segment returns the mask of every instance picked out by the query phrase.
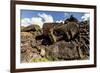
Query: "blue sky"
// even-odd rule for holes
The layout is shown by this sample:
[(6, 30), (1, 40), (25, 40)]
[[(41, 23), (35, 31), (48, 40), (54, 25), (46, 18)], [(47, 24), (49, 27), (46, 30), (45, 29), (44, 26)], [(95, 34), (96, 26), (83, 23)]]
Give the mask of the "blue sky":
[[(37, 10), (21, 10), (21, 20), (23, 20), (22, 23), (23, 24), (23, 22), (26, 22), (27, 25), (29, 22), (30, 24), (32, 23), (34, 24), (34, 23), (36, 23), (37, 21), (39, 21), (39, 23), (41, 23), (42, 24), (42, 22), (57, 22), (58, 21), (59, 22), (59, 21), (63, 21), (71, 16), (70, 15), (72, 15), (80, 21), (82, 20), (82, 17), (84, 18), (84, 15), (86, 17), (87, 15), (86, 14), (88, 13), (83, 13), (83, 12), (61, 12), (61, 11), (37, 11)], [(30, 23), (30, 21), (32, 22)], [(32, 19), (32, 18), (34, 18)], [(86, 16), (85, 15), (86, 15)], [(23, 19), (24, 19), (24, 20)], [(35, 21), (35, 22), (34, 21)], [(24, 24), (25, 24), (25, 23)]]

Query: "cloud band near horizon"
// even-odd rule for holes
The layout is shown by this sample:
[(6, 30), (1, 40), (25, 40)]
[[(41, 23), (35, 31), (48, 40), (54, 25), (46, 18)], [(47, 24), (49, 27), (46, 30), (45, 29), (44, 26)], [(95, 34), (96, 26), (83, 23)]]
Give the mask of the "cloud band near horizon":
[[(42, 27), (44, 23), (48, 23), (57, 22), (58, 23), (63, 22), (65, 21), (61, 19), (55, 21), (54, 16), (52, 14), (48, 14), (44, 12), (43, 14), (43, 12), (41, 13), (38, 12), (36, 16), (31, 17), (27, 17), (21, 18), (21, 26), (28, 26), (33, 24), (37, 24), (38, 25), (42, 28)], [(89, 20), (90, 17), (89, 13), (85, 13), (80, 15), (80, 17), (79, 16), (77, 12), (76, 17), (76, 18), (79, 17), (78, 20), (80, 18), (80, 22), (81, 21)], [(62, 15), (66, 18), (69, 17), (68, 13), (64, 13), (64, 11)], [(75, 17), (75, 12), (74, 15)], [(60, 14), (59, 17), (60, 18)], [(56, 14), (57, 14), (57, 13), (56, 12)], [(70, 12), (70, 14), (71, 14), (71, 13)], [(55, 16), (56, 18), (56, 15)], [(57, 16), (58, 18), (58, 15)]]

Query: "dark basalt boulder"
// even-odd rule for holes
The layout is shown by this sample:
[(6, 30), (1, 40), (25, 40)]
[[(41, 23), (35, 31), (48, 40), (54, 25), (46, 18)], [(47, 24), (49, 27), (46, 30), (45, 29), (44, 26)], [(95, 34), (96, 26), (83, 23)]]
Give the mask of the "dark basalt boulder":
[(60, 41), (56, 43), (55, 44), (50, 46), (46, 49), (46, 53), (50, 56), (54, 58), (56, 58), (66, 60), (79, 59), (80, 57), (79, 50), (78, 52), (78, 47), (73, 44), (69, 42), (61, 41)]
[(69, 41), (73, 39), (79, 35), (79, 25), (77, 23), (73, 22), (70, 22), (66, 24), (63, 24), (59, 23), (57, 24), (53, 23), (55, 24), (50, 23), (52, 24), (47, 23), (46, 25), (46, 22), (43, 26), (43, 36), (42, 34), (41, 39), (43, 39), (43, 42), (47, 41), (46, 42), (45, 46), (46, 45), (49, 45), (61, 40), (64, 40), (68, 42)]
[(43, 36), (42, 34), (41, 39), (43, 39), (43, 45), (45, 41), (45, 45), (49, 45), (61, 40), (63, 40), (67, 41), (67, 42), (72, 40), (79, 35), (79, 27), (78, 20), (74, 17), (71, 15), (70, 18), (69, 18), (64, 21), (68, 23), (44, 23), (43, 25), (43, 29), (42, 27), (43, 31)]
[(68, 17), (64, 22), (66, 24), (69, 22), (77, 22), (75, 23), (79, 22), (72, 14), (69, 19)]
[(69, 41), (73, 39), (78, 35), (79, 35), (79, 24), (78, 24), (74, 22), (70, 22), (68, 23), (63, 25), (55, 28), (53, 32), (56, 33), (53, 35), (59, 36), (63, 36), (63, 39), (67, 41)]

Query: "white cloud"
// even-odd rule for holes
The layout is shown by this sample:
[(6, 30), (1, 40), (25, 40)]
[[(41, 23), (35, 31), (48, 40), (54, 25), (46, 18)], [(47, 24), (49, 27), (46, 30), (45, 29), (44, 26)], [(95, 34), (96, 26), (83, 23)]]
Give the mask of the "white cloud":
[(31, 24), (30, 21), (30, 19), (28, 18), (24, 18), (22, 19), (21, 20), (21, 25), (23, 26), (27, 26)]
[(62, 23), (60, 22), (64, 23), (64, 21), (62, 20), (57, 20), (56, 23)]
[(28, 26), (33, 24), (37, 24), (38, 25), (42, 28), (43, 23), (42, 18), (38, 17), (34, 17), (30, 18), (25, 18), (21, 19), (21, 26)]
[(41, 14), (39, 13), (37, 17), (27, 18), (25, 18), (21, 19), (21, 26), (28, 26), (34, 24), (36, 24), (39, 25), (42, 29), (43, 23), (50, 22), (54, 22), (53, 19), (54, 18), (50, 15), (44, 14), (46, 13)]
[(86, 13), (88, 14), (85, 14), (80, 18), (84, 21), (89, 20), (90, 16), (90, 14)]
[(39, 12), (38, 17), (39, 15), (42, 19), (43, 17), (44, 23), (49, 22), (53, 22), (53, 17), (50, 15), (44, 14), (46, 13), (40, 14)]
[(40, 26), (42, 28), (43, 23), (42, 18), (38, 17), (32, 17), (31, 20), (31, 24), (36, 24)]

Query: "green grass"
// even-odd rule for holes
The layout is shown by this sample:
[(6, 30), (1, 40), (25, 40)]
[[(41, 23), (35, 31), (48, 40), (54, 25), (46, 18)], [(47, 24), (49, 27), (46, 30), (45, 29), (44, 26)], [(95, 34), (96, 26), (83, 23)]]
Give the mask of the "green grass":
[(45, 58), (41, 58), (33, 59), (32, 62), (48, 62), (49, 60), (48, 59), (44, 57)]

